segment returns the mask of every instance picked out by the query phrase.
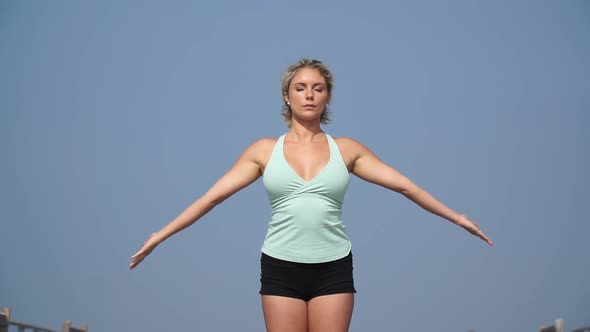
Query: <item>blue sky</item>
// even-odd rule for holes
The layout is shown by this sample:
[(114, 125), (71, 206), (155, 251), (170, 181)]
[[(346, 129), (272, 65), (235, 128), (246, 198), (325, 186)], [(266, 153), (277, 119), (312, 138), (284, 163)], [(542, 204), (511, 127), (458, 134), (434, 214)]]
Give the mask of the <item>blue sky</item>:
[(400, 195), (353, 178), (344, 207), (344, 221), (353, 244), (357, 296), (351, 331), (536, 331), (541, 324), (563, 317), (567, 331), (590, 324), (590, 288), (588, 195), (590, 92), (590, 4), (586, 1), (353, 1), (221, 1), (213, 2), (185, 1), (2, 1), (0, 5), (0, 145), (2, 152), (0, 198), (0, 306), (11, 307), (13, 319), (58, 329), (64, 319), (88, 324), (91, 331), (262, 331), (264, 327), (258, 290), (260, 249), (271, 210), (260, 180), (232, 197), (193, 226), (160, 246), (137, 270), (128, 271), (129, 258), (153, 230), (158, 230), (209, 188), (249, 144), (262, 137), (275, 137), (286, 131), (280, 116), (280, 73), (300, 57), (321, 58), (335, 73), (335, 88), (332, 103), (334, 122), (323, 129), (334, 136), (350, 136), (364, 143), (381, 158), (454, 209), (475, 219), (496, 244), (491, 248), (446, 221), (425, 212)]

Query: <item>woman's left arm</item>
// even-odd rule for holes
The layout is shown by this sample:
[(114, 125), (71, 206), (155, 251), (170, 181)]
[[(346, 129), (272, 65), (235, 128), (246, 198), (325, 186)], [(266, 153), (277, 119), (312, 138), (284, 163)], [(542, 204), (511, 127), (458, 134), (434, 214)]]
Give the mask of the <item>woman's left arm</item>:
[(360, 178), (367, 181), (384, 187), (402, 194), (426, 210), (445, 219), (463, 228), (470, 233), (480, 238), (491, 246), (494, 243), (481, 231), (476, 223), (470, 220), (467, 216), (457, 213), (439, 201), (427, 192), (415, 184), (408, 178), (376, 157), (375, 154), (362, 144), (352, 139), (346, 138), (338, 139), (346, 152), (350, 164), (349, 168), (351, 172)]

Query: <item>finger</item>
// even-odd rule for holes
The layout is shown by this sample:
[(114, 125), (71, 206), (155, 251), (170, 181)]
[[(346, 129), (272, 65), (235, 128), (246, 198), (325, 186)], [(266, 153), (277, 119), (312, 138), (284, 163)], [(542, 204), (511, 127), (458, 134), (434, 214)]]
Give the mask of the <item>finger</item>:
[(129, 268), (132, 269), (136, 267), (137, 265), (143, 261), (143, 257), (140, 258), (130, 263)]
[(133, 259), (134, 259), (142, 254), (143, 250), (142, 248), (141, 250), (140, 250), (132, 256), (130, 257)]
[(142, 261), (150, 254), (152, 250), (147, 250), (143, 249), (139, 251), (139, 252), (132, 256), (132, 264), (135, 266), (139, 264)]
[(476, 236), (479, 236), (479, 233), (481, 233), (481, 230), (476, 226), (477, 227), (472, 227), (468, 228), (468, 231), (472, 234)]
[(138, 261), (138, 260), (142, 259), (142, 256), (144, 255), (135, 254), (137, 255), (135, 255), (131, 258), (132, 262)]
[(145, 245), (140, 249), (140, 250), (131, 257), (132, 259), (139, 256), (144, 255), (144, 256), (150, 253), (151, 251), (152, 250), (148, 250)]
[(479, 231), (478, 233), (478, 237), (479, 237), (483, 240), (490, 245), (493, 245), (493, 243), (483, 232)]

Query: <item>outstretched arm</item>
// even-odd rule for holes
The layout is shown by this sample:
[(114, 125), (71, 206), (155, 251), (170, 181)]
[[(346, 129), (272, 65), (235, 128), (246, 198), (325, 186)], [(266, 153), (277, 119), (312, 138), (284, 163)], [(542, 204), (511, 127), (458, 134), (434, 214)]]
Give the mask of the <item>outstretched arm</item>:
[(255, 181), (261, 174), (261, 170), (259, 162), (260, 148), (261, 140), (247, 148), (230, 170), (217, 181), (203, 196), (199, 198), (189, 206), (179, 215), (173, 220), (159, 231), (152, 234), (139, 251), (131, 257), (130, 269), (134, 268), (161, 243), (176, 233), (186, 228), (191, 225), (211, 210), (217, 205), (232, 195)]
[(352, 163), (351, 172), (361, 178), (367, 181), (384, 187), (402, 194), (426, 210), (445, 219), (446, 219), (463, 228), (470, 233), (477, 236), (490, 245), (494, 243), (481, 231), (476, 223), (472, 221), (466, 216), (455, 212), (439, 201), (402, 174), (379, 159), (366, 147), (357, 141), (350, 139), (344, 139), (343, 143), (351, 154), (352, 158)]

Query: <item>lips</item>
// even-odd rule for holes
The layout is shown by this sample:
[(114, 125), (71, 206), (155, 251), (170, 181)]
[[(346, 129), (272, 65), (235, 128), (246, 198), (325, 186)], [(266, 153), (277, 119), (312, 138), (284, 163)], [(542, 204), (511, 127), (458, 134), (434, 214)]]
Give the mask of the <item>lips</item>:
[(312, 104), (311, 104), (307, 104), (303, 106), (306, 108), (310, 108), (308, 109), (314, 108), (317, 106)]

